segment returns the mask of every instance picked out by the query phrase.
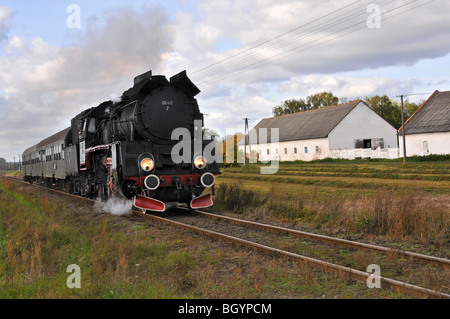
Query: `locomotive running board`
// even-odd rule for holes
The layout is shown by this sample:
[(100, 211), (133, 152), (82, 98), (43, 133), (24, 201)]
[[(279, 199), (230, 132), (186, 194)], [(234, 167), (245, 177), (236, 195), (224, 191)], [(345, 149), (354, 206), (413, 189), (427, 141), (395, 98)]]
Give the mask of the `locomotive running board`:
[(212, 196), (211, 194), (207, 194), (193, 199), (191, 201), (190, 206), (192, 209), (196, 209), (209, 207), (213, 205)]
[(158, 200), (151, 198), (139, 195), (134, 199), (134, 206), (145, 210), (149, 210), (159, 212), (163, 212), (167, 209), (166, 208), (164, 203)]

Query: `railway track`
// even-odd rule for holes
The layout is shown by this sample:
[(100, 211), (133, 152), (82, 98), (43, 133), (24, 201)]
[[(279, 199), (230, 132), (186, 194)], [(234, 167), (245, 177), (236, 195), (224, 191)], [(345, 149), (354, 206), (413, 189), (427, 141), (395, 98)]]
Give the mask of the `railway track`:
[(218, 219), (245, 226), (252, 227), (274, 232), (317, 241), (328, 244), (348, 247), (383, 253), (394, 254), (399, 257), (404, 257), (431, 264), (441, 267), (445, 269), (450, 269), (450, 260), (443, 258), (426, 255), (382, 246), (375, 245), (354, 241), (307, 232), (271, 225), (245, 220), (211, 213), (198, 210), (195, 210), (196, 213), (209, 218)]
[[(272, 245), (262, 244), (250, 239), (246, 239), (241, 236), (232, 235), (211, 229), (212, 227), (205, 228), (194, 225), (195, 221), (184, 222), (176, 219), (180, 219), (186, 218), (186, 214), (143, 214), (138, 210), (133, 210), (133, 214), (138, 217), (167, 224), (211, 237), (220, 239), (253, 249), (264, 253), (278, 256), (309, 265), (327, 272), (332, 273), (365, 283), (373, 277), (370, 273), (316, 258), (305, 256), (305, 255), (283, 249), (277, 248)], [(421, 262), (433, 264), (448, 270), (450, 264), (450, 260), (442, 258), (430, 256), (373, 245), (326, 236), (270, 225), (209, 213), (202, 211), (194, 211), (197, 216), (207, 217), (208, 219), (219, 220), (227, 223), (260, 230), (272, 233), (283, 233), (292, 237), (301, 238), (318, 241), (330, 245), (336, 245), (371, 251), (385, 254), (392, 253)], [(450, 295), (445, 293), (411, 284), (390, 278), (379, 276), (378, 278), (382, 288), (389, 289), (419, 298), (441, 298), (450, 299)], [(88, 199), (56, 190), (48, 189), (49, 191), (85, 201), (95, 202), (95, 200)], [(16, 182), (25, 183), (20, 180), (13, 178), (6, 178)], [(7, 177), (0, 177), (4, 179)]]

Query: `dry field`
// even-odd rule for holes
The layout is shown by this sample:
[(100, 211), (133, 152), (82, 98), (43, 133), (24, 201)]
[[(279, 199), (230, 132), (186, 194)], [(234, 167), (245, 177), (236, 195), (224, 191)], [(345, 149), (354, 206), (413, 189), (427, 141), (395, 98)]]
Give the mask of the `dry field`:
[(297, 226), (331, 235), (337, 235), (353, 239), (369, 239), (381, 242), (388, 242), (402, 249), (412, 249), (448, 258), (450, 257), (450, 163), (410, 163), (406, 165), (399, 163), (334, 164), (323, 163), (319, 164), (307, 163), (305, 164), (281, 164), (277, 173), (272, 175), (260, 175), (260, 165), (251, 165), (222, 169), (222, 175), (217, 178), (218, 183), (215, 210), (227, 210), (236, 214), (243, 214), (253, 218), (265, 219)]

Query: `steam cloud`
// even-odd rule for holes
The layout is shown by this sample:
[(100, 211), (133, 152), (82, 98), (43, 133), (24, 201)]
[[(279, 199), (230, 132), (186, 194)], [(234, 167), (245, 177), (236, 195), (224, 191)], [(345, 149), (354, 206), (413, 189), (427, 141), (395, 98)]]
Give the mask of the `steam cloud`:
[(102, 202), (99, 200), (97, 200), (94, 206), (95, 210), (99, 212), (103, 212), (118, 216), (129, 214), (131, 213), (133, 205), (133, 201), (129, 200), (126, 200), (118, 198), (111, 198), (106, 202)]

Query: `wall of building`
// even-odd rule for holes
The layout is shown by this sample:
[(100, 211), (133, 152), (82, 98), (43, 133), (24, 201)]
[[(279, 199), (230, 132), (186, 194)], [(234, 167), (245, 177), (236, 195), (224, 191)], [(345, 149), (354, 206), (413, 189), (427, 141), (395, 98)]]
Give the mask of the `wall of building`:
[[(450, 132), (442, 132), (438, 133), (434, 133), (416, 134), (406, 135), (406, 152), (407, 156), (421, 156), (433, 154), (450, 154)], [(403, 138), (400, 134), (399, 138), (400, 150), (400, 156), (403, 157)]]
[(331, 150), (348, 149), (355, 149), (355, 139), (365, 140), (363, 139), (383, 139), (384, 143), (384, 148), (397, 148), (397, 130), (381, 117), (372, 110), (365, 104), (361, 102), (329, 133), (329, 147)]
[[(328, 138), (323, 138), (321, 139), (302, 140), (281, 142), (279, 143), (267, 144), (251, 145), (251, 150), (253, 151), (257, 150), (260, 160), (265, 161), (269, 160), (292, 161), (298, 160), (309, 161), (329, 157)], [(239, 150), (243, 150), (243, 146), (239, 146)], [(247, 145), (247, 153), (249, 153), (249, 149)]]
[(369, 158), (376, 159), (394, 159), (399, 157), (399, 149), (397, 148), (381, 149), (379, 148), (374, 150), (370, 149), (356, 149), (334, 150), (330, 150), (330, 157), (336, 159), (348, 159), (350, 160), (362, 158), (365, 159)]

